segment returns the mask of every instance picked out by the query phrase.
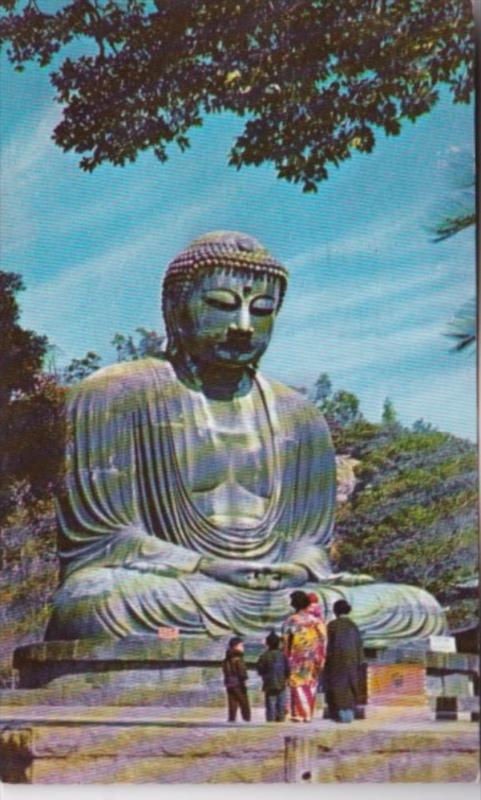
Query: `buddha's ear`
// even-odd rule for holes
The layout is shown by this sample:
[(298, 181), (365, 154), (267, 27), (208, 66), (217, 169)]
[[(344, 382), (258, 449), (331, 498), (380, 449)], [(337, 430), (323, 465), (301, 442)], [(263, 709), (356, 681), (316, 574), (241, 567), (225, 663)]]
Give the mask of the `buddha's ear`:
[(186, 303), (176, 305), (174, 315), (176, 322), (178, 328), (183, 331), (187, 326), (189, 321), (189, 317), (188, 313), (189, 309)]
[(182, 335), (182, 328), (179, 324), (179, 309), (174, 302), (172, 297), (165, 298), (163, 309), (165, 327), (166, 327), (168, 343), (168, 352), (172, 355), (178, 351)]

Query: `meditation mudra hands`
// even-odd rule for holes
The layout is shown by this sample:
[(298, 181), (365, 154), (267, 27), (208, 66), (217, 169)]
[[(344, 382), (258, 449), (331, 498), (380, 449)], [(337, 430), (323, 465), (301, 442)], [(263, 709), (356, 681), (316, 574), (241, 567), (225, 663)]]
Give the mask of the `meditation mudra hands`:
[[(197, 570), (207, 576), (223, 582), (245, 588), (269, 590), (273, 590), (301, 586), (308, 582), (309, 578), (308, 570), (301, 565), (290, 563), (266, 564), (250, 561), (216, 559), (207, 557), (202, 557)], [(356, 586), (373, 582), (374, 578), (363, 574), (356, 575), (345, 572), (335, 574), (331, 573), (317, 583), (321, 585), (325, 584), (329, 585)]]
[[(205, 576), (224, 583), (244, 588), (263, 590), (275, 590), (302, 586), (310, 580), (308, 570), (301, 565), (290, 563), (269, 564), (253, 561), (232, 560), (210, 557), (202, 557), (196, 570)], [(178, 577), (182, 571), (159, 561), (152, 559), (144, 558), (131, 563), (124, 564), (125, 567), (139, 571), (167, 577)], [(349, 587), (371, 583), (375, 580), (370, 576), (363, 574), (353, 574), (346, 572), (328, 574), (315, 582), (321, 585), (335, 585)]]
[(203, 557), (200, 562), (198, 569), (205, 576), (227, 583), (244, 588), (268, 590), (274, 590), (289, 587), (301, 586), (308, 581), (308, 571), (303, 567), (296, 564), (282, 563), (270, 565), (252, 561), (232, 560)]

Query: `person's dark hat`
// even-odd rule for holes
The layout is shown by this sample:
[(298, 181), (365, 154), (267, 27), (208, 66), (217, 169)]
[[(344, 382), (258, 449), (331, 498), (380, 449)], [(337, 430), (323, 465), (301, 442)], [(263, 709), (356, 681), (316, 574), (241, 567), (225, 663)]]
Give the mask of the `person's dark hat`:
[(350, 605), (345, 599), (340, 599), (335, 602), (333, 606), (333, 610), (336, 616), (344, 615), (348, 615), (352, 610)]
[(300, 590), (294, 590), (290, 595), (291, 605), (295, 608), (296, 612), (309, 607), (310, 603), (308, 596), (304, 591)]
[(237, 636), (233, 636), (229, 641), (229, 648), (232, 648), (236, 646), (244, 641), (242, 637)]
[(265, 641), (268, 647), (273, 648), (277, 648), (279, 645), (281, 640), (277, 633), (273, 630), (267, 635), (267, 636)]

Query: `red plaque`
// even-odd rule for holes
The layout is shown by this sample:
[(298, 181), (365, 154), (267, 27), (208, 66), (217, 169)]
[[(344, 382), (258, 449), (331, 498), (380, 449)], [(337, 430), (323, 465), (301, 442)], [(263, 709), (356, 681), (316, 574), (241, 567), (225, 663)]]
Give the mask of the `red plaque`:
[(171, 640), (179, 638), (179, 629), (174, 627), (162, 626), (157, 629), (157, 635), (159, 639), (164, 640)]

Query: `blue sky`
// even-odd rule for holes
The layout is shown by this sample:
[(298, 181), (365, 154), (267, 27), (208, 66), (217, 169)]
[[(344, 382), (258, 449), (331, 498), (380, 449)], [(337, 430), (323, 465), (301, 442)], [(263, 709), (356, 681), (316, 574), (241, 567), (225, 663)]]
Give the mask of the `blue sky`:
[(192, 135), (192, 148), (185, 155), (173, 148), (169, 162), (163, 166), (148, 152), (127, 168), (103, 166), (91, 175), (79, 171), (76, 155), (63, 153), (49, 138), (60, 113), (46, 72), (32, 66), (19, 76), (3, 60), (0, 78), (1, 203), (2, 269), (21, 273), (28, 289), (21, 296), (22, 324), (45, 334), (60, 349), (63, 362), (95, 349), (107, 363), (115, 359), (110, 342), (116, 332), (130, 333), (138, 326), (161, 329), (159, 293), (162, 274), (168, 261), (193, 238), (212, 229), (242, 230), (259, 238), (291, 269), (290, 287), (269, 350), (263, 361), (263, 372), (292, 385), (311, 386), (320, 372), (328, 372), (336, 389), (345, 388), (360, 396), (362, 412), (373, 421), (380, 419), (384, 397), (390, 396), (404, 424), (422, 417), (441, 429), (474, 439), (476, 435), (475, 406), (475, 359), (473, 354), (454, 354), (442, 332), (460, 305), (475, 293), (474, 230), (468, 230), (445, 243), (433, 244), (427, 228), (456, 196), (456, 165), (473, 152), (473, 107), (454, 106), (446, 95), (431, 114), (413, 124), (406, 122), (399, 137), (387, 139), (380, 134), (373, 154), (357, 156), (334, 171), (314, 196), (277, 179), (270, 165), (237, 171), (227, 166), (227, 151), (243, 121), (229, 115), (207, 118), (203, 128)]

